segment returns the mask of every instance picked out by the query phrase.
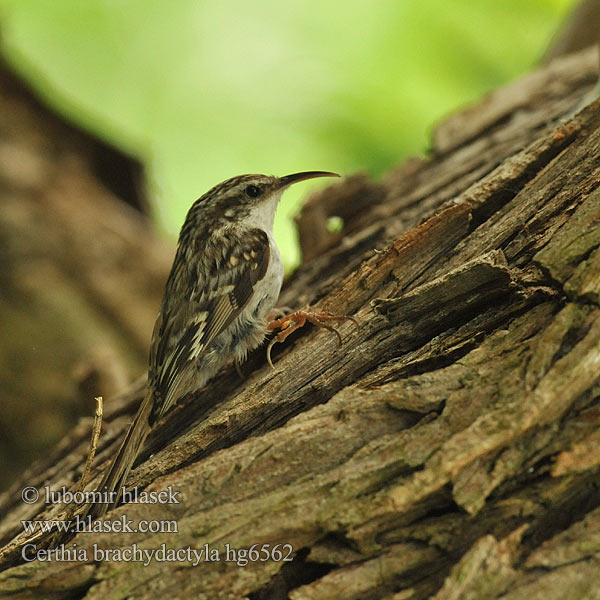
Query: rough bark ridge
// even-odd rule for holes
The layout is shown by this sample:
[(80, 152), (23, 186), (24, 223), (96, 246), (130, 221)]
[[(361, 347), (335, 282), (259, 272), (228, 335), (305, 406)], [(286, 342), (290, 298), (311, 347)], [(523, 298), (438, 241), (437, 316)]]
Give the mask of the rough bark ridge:
[[(600, 567), (600, 100), (570, 119), (563, 118), (595, 81), (595, 54), (591, 51), (563, 58), (448, 119), (435, 132), (431, 160), (412, 160), (376, 184), (358, 176), (328, 188), (308, 203), (300, 222), (312, 222), (310, 243), (323, 253), (301, 267), (283, 291), (281, 305), (317, 301), (328, 311), (353, 314), (362, 326), (342, 325), (343, 347), (326, 331), (303, 331), (276, 351), (275, 371), (267, 368), (262, 350), (251, 357), (242, 382), (231, 367), (200, 392), (184, 399), (153, 435), (129, 483), (149, 490), (178, 489), (181, 504), (123, 505), (108, 516), (112, 519), (176, 519), (179, 533), (80, 533), (73, 541), (88, 560), (20, 563), (21, 519), (59, 516), (62, 506), (23, 505), (17, 491), (25, 485), (71, 486), (82, 466), (90, 423), (85, 420), (46, 461), (35, 465), (2, 500), (0, 596), (23, 598), (265, 598), (316, 599), (493, 598), (600, 598), (597, 575)], [(187, 560), (135, 562), (93, 560), (97, 549), (177, 549), (211, 547), (222, 559), (193, 566)], [(123, 395), (107, 419), (97, 461), (98, 467), (110, 457), (143, 392), (143, 383)], [(294, 561), (251, 561), (244, 567), (225, 559), (225, 545), (235, 549), (267, 544), (291, 544)], [(328, 234), (324, 217), (343, 214), (344, 239)]]

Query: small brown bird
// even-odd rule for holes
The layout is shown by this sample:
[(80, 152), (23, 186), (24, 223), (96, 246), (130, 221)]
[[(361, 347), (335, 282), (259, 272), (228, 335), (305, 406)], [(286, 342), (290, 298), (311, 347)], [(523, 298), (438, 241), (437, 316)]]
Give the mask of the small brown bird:
[[(283, 191), (292, 184), (316, 177), (338, 177), (332, 172), (310, 171), (279, 177), (263, 175), (242, 175), (228, 180), (211, 189), (193, 204), (181, 230), (176, 253), (152, 336), (148, 378), (148, 391), (115, 457), (103, 476), (98, 491), (110, 493), (113, 502), (89, 504), (83, 515), (98, 518), (118, 503), (129, 472), (151, 429), (182, 396), (204, 386), (224, 364), (233, 359), (239, 364), (248, 354), (262, 343), (268, 330), (267, 317), (277, 302), (283, 278), (283, 268), (279, 252), (273, 236), (274, 215)], [(280, 342), (302, 322), (294, 323), (289, 317), (281, 323)], [(328, 316), (322, 314), (322, 320), (309, 314), (308, 320), (332, 329), (324, 323)], [(300, 318), (305, 320), (307, 313), (301, 313)]]

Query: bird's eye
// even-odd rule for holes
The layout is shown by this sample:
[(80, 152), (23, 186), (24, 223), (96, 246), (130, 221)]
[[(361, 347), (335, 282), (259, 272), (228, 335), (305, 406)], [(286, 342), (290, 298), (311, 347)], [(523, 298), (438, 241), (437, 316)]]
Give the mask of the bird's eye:
[(244, 190), (246, 195), (251, 198), (256, 198), (261, 195), (262, 191), (261, 188), (255, 185), (248, 185)]

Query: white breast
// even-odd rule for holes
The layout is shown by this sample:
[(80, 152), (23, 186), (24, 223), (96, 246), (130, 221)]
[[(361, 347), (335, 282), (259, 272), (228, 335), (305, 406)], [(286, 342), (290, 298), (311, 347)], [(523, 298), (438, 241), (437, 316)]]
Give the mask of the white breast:
[(274, 307), (279, 296), (284, 274), (283, 266), (278, 248), (273, 235), (273, 224), (275, 212), (281, 195), (281, 191), (266, 201), (255, 206), (245, 220), (245, 226), (261, 228), (267, 233), (270, 245), (270, 258), (268, 267), (264, 277), (255, 285), (254, 292), (248, 304), (236, 320), (235, 326), (237, 335), (235, 337), (242, 342), (237, 344), (233, 351), (239, 361), (244, 360), (248, 352), (260, 345), (264, 339), (267, 329), (267, 317)]

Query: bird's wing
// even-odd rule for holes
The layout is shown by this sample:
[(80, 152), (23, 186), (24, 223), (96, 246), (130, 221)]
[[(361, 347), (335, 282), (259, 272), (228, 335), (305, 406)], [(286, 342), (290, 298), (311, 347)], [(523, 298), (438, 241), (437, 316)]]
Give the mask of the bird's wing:
[(176, 399), (171, 392), (176, 388), (179, 378), (191, 368), (195, 368), (194, 362), (205, 352), (210, 343), (234, 321), (252, 297), (256, 283), (264, 277), (268, 267), (270, 255), (270, 246), (267, 234), (262, 229), (253, 229), (241, 233), (212, 234), (201, 247), (179, 247), (167, 284), (162, 307), (154, 329), (150, 359), (149, 383), (158, 397), (152, 416), (153, 421), (163, 416)]

